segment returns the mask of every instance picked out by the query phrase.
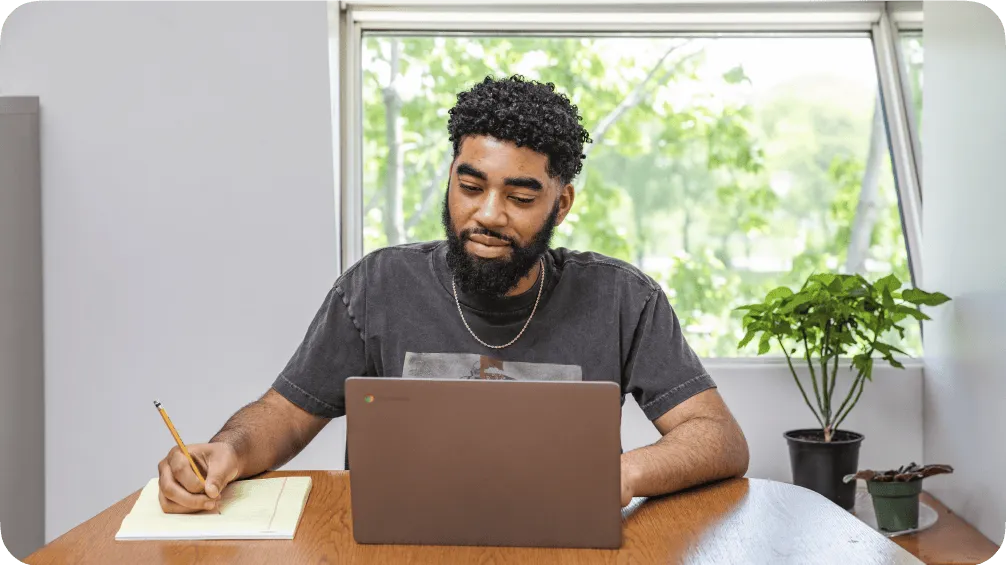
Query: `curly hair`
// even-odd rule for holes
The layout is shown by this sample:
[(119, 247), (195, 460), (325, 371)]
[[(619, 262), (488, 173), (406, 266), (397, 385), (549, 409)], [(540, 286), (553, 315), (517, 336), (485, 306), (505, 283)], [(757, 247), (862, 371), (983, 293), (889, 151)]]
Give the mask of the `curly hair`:
[(570, 182), (582, 169), (584, 143), (591, 143), (590, 135), (581, 124), (582, 119), (577, 108), (564, 94), (557, 92), (554, 84), (528, 80), (519, 74), (503, 79), (488, 77), (470, 89), (457, 95), (457, 103), (449, 112), (448, 129), (456, 158), (464, 137), (472, 135), (487, 135), (503, 141), (509, 141), (520, 147), (527, 147), (548, 157), (547, 173), (565, 184)]

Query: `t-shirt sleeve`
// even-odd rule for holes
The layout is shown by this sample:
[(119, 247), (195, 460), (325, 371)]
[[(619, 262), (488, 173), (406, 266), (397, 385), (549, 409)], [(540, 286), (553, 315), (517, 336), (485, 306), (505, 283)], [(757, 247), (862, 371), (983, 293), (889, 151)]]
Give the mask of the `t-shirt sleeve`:
[(354, 307), (357, 301), (351, 300), (349, 290), (340, 279), (328, 293), (311, 323), (303, 340), (271, 387), (294, 404), (313, 415), (330, 418), (345, 416), (345, 382), (348, 377), (365, 375), (366, 365), (366, 356), (360, 316)]
[(681, 330), (678, 319), (662, 290), (658, 287), (650, 294), (633, 335), (633, 339), (623, 376), (623, 391), (631, 393), (647, 417), (652, 421), (657, 419), (676, 406), (698, 393), (716, 386), (698, 357), (688, 344)]

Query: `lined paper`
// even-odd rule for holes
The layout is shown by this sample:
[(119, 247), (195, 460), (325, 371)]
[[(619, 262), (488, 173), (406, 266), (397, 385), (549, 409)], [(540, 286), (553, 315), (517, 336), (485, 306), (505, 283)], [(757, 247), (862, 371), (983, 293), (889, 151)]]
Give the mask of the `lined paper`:
[(212, 539), (292, 539), (311, 490), (311, 477), (280, 477), (237, 481), (227, 486), (222, 494), (219, 513), (167, 514), (162, 511), (158, 499), (158, 479), (151, 479), (144, 488), (129, 514), (125, 517), (115, 539), (120, 540), (189, 540)]

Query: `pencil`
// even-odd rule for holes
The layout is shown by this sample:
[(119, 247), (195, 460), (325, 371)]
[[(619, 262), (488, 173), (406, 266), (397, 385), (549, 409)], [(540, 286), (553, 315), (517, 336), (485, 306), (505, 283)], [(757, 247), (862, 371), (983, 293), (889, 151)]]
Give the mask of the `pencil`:
[(175, 440), (178, 446), (182, 452), (188, 459), (192, 469), (201, 482), (205, 485), (205, 480), (192, 457), (186, 447), (172, 423), (166, 412), (159, 402), (155, 399), (154, 404), (160, 413), (164, 421)]

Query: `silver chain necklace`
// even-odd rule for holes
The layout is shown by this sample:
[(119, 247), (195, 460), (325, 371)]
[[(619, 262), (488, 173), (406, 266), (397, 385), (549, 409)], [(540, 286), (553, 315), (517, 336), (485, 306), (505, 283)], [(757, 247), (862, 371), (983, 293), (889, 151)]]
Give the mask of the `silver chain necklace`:
[(544, 281), (545, 267), (543, 258), (539, 257), (540, 269), (540, 273), (539, 278), (540, 282), (539, 289), (532, 311), (523, 327), (514, 339), (503, 345), (491, 345), (486, 343), (477, 336), (470, 327), (463, 314), (460, 302), (458, 298), (455, 279), (452, 276), (452, 288), (459, 314), (465, 326), (474, 339), (487, 348), (500, 349), (508, 347), (517, 341), (522, 335), (527, 328), (534, 315), (540, 299), (544, 285)]

